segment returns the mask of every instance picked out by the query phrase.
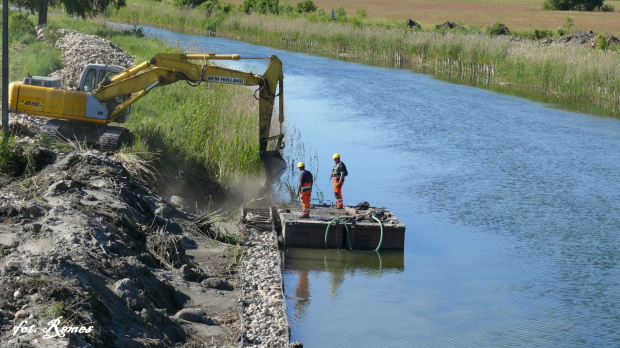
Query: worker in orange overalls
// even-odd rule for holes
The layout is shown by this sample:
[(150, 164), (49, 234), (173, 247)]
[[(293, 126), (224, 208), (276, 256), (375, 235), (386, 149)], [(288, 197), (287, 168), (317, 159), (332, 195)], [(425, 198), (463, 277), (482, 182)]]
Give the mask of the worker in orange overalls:
[(344, 163), (340, 161), (340, 156), (337, 152), (333, 156), (333, 158), (335, 165), (332, 171), (331, 178), (333, 178), (333, 182), (334, 192), (336, 200), (336, 208), (340, 209), (344, 208), (342, 193), (342, 185), (344, 184), (345, 178), (348, 174), (346, 167)]
[(305, 170), (305, 166), (303, 162), (299, 162), (297, 166), (300, 172), (296, 194), (300, 199), (302, 206), (303, 211), (301, 217), (304, 218), (309, 218), (310, 212), (310, 205), (312, 189), (313, 181), (313, 177), (310, 171)]

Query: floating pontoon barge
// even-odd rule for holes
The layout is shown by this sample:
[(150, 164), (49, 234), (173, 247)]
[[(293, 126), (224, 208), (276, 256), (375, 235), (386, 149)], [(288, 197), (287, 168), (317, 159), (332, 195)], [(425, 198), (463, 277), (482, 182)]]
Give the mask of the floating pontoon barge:
[[(245, 220), (265, 224), (271, 224), (278, 233), (281, 244), (286, 247), (345, 249), (361, 249), (372, 250), (381, 245), (380, 249), (404, 249), (405, 231), (405, 225), (392, 213), (384, 207), (372, 207), (361, 204), (355, 207), (347, 207), (340, 209), (325, 205), (316, 205), (311, 208), (310, 218), (301, 218), (301, 206), (291, 205), (277, 205), (261, 212), (257, 209), (246, 208), (243, 214)], [(260, 222), (260, 216), (269, 215)]]

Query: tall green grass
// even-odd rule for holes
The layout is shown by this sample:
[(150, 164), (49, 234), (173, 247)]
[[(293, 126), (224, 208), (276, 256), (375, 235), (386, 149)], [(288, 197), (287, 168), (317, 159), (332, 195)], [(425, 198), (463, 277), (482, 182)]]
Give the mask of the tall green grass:
[[(133, 134), (133, 146), (126, 151), (154, 154), (154, 166), (161, 174), (160, 188), (167, 187), (180, 190), (189, 183), (190, 191), (185, 193), (198, 199), (224, 192), (235, 191), (239, 178), (248, 175), (260, 176), (261, 168), (258, 140), (258, 103), (253, 96), (253, 89), (247, 87), (217, 84), (202, 84), (197, 87), (192, 87), (182, 81), (178, 83), (157, 88), (133, 105), (133, 111), (125, 125)], [(100, 33), (134, 57), (137, 63), (149, 60), (158, 52), (178, 52), (178, 49), (158, 40), (149, 40), (142, 37), (122, 35), (99, 23), (72, 20), (65, 17), (56, 17), (52, 19), (57, 26), (92, 34)]]
[[(220, 30), (265, 44), (330, 56), (351, 58), (378, 63), (421, 68), (431, 72), (459, 69), (470, 66), (492, 66), (493, 75), (489, 82), (491, 86), (507, 86), (510, 91), (521, 93), (545, 96), (551, 101), (597, 106), (613, 116), (620, 116), (620, 50), (596, 50), (583, 46), (570, 46), (546, 44), (528, 40), (516, 40), (510, 37), (494, 36), (473, 32), (433, 31), (414, 31), (404, 28), (359, 27), (348, 23), (321, 23), (302, 18), (290, 19), (273, 16), (253, 16), (233, 15), (226, 18), (220, 26)], [(447, 58), (451, 64), (443, 64)], [(464, 74), (467, 79), (471, 74)]]
[(0, 173), (16, 176), (20, 175), (24, 172), (27, 163), (25, 157), (25, 152), (22, 146), (18, 145), (12, 136), (5, 140), (1, 134), (0, 136)]
[(223, 19), (224, 15), (220, 10), (213, 16), (201, 9), (181, 8), (176, 7), (171, 0), (163, 0), (159, 1), (151, 0), (135, 0), (128, 3), (126, 7), (118, 11), (107, 9), (103, 14), (104, 19), (111, 19), (120, 20), (130, 24), (142, 24), (146, 23), (156, 26), (175, 30), (190, 31), (202, 31), (215, 30), (219, 22)]

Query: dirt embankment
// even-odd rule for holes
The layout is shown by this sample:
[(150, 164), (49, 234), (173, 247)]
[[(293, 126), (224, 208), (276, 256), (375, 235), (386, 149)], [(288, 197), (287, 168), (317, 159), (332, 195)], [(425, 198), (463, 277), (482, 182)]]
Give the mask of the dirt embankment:
[[(118, 160), (117, 156), (96, 151), (82, 151), (58, 153), (39, 146), (33, 157), (39, 170), (29, 176), (16, 178), (0, 176), (0, 347), (43, 347), (84, 346), (109, 347), (232, 346), (239, 335), (239, 297), (237, 267), (239, 248), (219, 243), (210, 238), (217, 227), (207, 219), (191, 215), (160, 197), (127, 170), (131, 165)], [(96, 37), (74, 34), (68, 36), (75, 39), (79, 36), (92, 44)], [(74, 52), (69, 57), (86, 57), (92, 53)], [(116, 64), (124, 63), (87, 59), (93, 62)], [(107, 51), (105, 46), (91, 52)], [(80, 47), (79, 40), (69, 47)], [(117, 49), (109, 43), (105, 42), (108, 48)]]
[[(22, 204), (3, 204), (0, 208), (0, 289), (0, 317), (2, 328), (1, 346), (16, 346), (20, 343), (46, 345), (53, 341), (87, 342), (95, 346), (130, 345), (165, 346), (212, 338), (217, 342), (226, 344), (234, 341), (238, 313), (233, 262), (226, 247), (214, 247), (213, 241), (205, 235), (209, 230), (196, 225), (190, 217), (159, 197), (129, 174), (122, 164), (97, 151), (50, 155), (53, 163), (28, 179), (15, 181), (6, 188), (26, 201)], [(43, 331), (51, 320), (62, 316), (62, 326), (93, 327), (88, 334), (71, 334), (65, 340), (57, 337), (45, 339)], [(36, 333), (13, 332), (23, 320), (25, 326), (35, 325)]]

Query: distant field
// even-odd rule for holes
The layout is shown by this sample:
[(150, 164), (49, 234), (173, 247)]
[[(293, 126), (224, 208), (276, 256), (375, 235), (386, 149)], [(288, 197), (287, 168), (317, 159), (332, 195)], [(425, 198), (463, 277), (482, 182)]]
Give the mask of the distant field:
[[(354, 16), (355, 8), (362, 8), (367, 10), (369, 19), (386, 19), (403, 21), (410, 18), (420, 23), (423, 28), (431, 28), (448, 20), (460, 23), (466, 26), (488, 26), (498, 21), (503, 23), (512, 30), (550, 29), (555, 30), (563, 26), (567, 17), (572, 17), (574, 22), (573, 30), (593, 30), (599, 32), (609, 32), (620, 36), (620, 0), (608, 1), (604, 2), (615, 7), (616, 12), (606, 12), (542, 11), (543, 0), (534, 1), (530, 0), (510, 0), (480, 1), (472, 0), (454, 1), (432, 0), (349, 0), (330, 1), (326, 0), (313, 0), (318, 7), (328, 10), (343, 5), (349, 17)], [(232, 3), (241, 4), (244, 0), (231, 0)], [(291, 5), (295, 5), (298, 1), (290, 1)]]

